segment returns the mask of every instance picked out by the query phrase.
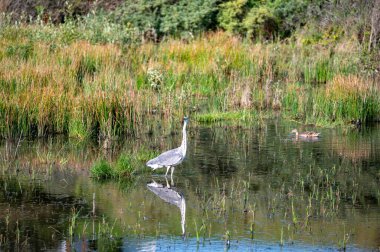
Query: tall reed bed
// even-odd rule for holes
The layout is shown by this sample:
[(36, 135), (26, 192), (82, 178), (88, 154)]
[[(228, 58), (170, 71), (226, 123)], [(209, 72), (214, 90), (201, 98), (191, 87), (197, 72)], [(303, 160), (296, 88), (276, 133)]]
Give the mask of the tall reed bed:
[(358, 46), (345, 50), (339, 45), (303, 45), (297, 42), (278, 42), (266, 44), (254, 44), (221, 32), (205, 34), (190, 41), (169, 39), (158, 44), (151, 43), (122, 45), (110, 42), (105, 44), (93, 44), (81, 38), (62, 39), (71, 34), (62, 28), (29, 26), (12, 26), (2, 31), (0, 39), (0, 136), (7, 137), (21, 135), (44, 136), (50, 134), (62, 133), (81, 138), (93, 136), (110, 138), (135, 132), (148, 121), (160, 120), (164, 123), (191, 113), (198, 115), (209, 114), (226, 115), (243, 111), (255, 114), (259, 111), (281, 110), (284, 114), (303, 121), (318, 123), (344, 123), (355, 119), (369, 120), (378, 119), (380, 114), (379, 92), (372, 79), (363, 74), (365, 67), (360, 64), (360, 51)]
[(353, 120), (370, 121), (379, 119), (380, 106), (379, 91), (375, 84), (367, 78), (354, 75), (345, 75), (338, 74), (329, 81), (324, 86), (315, 87), (308, 85), (304, 85), (298, 84), (288, 85), (283, 101), (283, 106), (287, 111), (287, 115), (312, 123), (317, 123), (322, 125), (337, 124), (341, 125), (346, 124)]

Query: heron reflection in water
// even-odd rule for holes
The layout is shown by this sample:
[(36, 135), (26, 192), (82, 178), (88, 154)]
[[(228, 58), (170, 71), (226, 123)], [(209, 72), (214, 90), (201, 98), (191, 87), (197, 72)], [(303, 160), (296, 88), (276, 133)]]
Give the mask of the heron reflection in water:
[[(183, 238), (185, 235), (185, 230), (186, 208), (186, 202), (184, 197), (182, 193), (177, 192), (176, 189), (170, 186), (167, 179), (165, 177), (167, 185), (165, 186), (162, 184), (156, 183), (154, 180), (152, 183), (148, 183), (147, 186), (149, 190), (158, 196), (163, 200), (168, 203), (176, 206), (180, 209), (181, 217), (181, 225)], [(171, 184), (173, 185), (173, 183), (171, 180)]]
[(171, 179), (174, 171), (174, 167), (182, 163), (186, 155), (187, 148), (187, 144), (186, 127), (188, 123), (188, 117), (184, 117), (183, 134), (182, 143), (180, 147), (170, 150), (167, 151), (161, 154), (155, 158), (150, 160), (145, 164), (150, 167), (154, 170), (160, 168), (166, 167), (167, 169), (165, 176), (167, 176), (167, 174), (170, 168), (171, 168)]

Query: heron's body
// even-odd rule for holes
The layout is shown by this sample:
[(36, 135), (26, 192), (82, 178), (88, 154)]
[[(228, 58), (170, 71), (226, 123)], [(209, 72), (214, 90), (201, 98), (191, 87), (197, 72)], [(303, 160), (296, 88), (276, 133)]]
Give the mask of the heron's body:
[(295, 129), (291, 131), (293, 132), (291, 133), (295, 133), (296, 134), (296, 138), (300, 137), (307, 138), (318, 138), (320, 135), (321, 134), (313, 131), (308, 131), (300, 133)]
[(161, 154), (157, 157), (147, 162), (147, 166), (151, 167), (153, 170), (169, 166), (175, 166), (179, 164), (183, 161), (183, 157), (182, 151), (180, 147), (178, 147), (178, 148), (167, 151)]
[(165, 176), (166, 176), (170, 168), (172, 169), (171, 171), (171, 175), (173, 175), (174, 169), (174, 167), (182, 163), (186, 155), (187, 148), (187, 144), (186, 127), (188, 122), (188, 118), (184, 118), (183, 133), (183, 137), (181, 146), (177, 148), (170, 150), (167, 151), (161, 154), (155, 158), (150, 160), (145, 164), (150, 167), (154, 170), (160, 168), (166, 167), (167, 169)]

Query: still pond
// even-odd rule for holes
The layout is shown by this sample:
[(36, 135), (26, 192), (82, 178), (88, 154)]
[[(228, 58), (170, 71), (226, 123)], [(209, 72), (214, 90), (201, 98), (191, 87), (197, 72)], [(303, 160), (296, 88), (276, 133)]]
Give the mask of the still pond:
[[(353, 250), (375, 250), (380, 248), (380, 125), (364, 126), (360, 129), (336, 129), (304, 127), (292, 123), (272, 120), (258, 126), (200, 125), (190, 122), (188, 130), (188, 150), (186, 160), (176, 168), (172, 179), (161, 172), (151, 172), (142, 157), (133, 179), (101, 181), (91, 178), (90, 169), (96, 160), (105, 159), (111, 162), (123, 153), (137, 153), (141, 150), (153, 150), (159, 152), (179, 146), (181, 142), (181, 123), (168, 130), (164, 128), (140, 133), (115, 142), (110, 150), (104, 151), (96, 141), (81, 142), (63, 137), (32, 140), (25, 139), (3, 140), (0, 145), (0, 251), (48, 250), (71, 251), (207, 251), (236, 250), (247, 251), (276, 250), (291, 251), (348, 249)], [(290, 133), (293, 128), (321, 131), (321, 137), (314, 141), (295, 140)]]

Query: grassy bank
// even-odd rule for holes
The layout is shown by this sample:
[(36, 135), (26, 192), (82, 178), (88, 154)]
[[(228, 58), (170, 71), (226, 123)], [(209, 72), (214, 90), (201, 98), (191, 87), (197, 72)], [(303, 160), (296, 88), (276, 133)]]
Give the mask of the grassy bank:
[(83, 34), (79, 36), (79, 28), (73, 25), (70, 31), (70, 23), (58, 27), (47, 25), (3, 26), (0, 35), (0, 134), (3, 138), (21, 135), (42, 136), (61, 133), (80, 138), (97, 136), (109, 138), (135, 132), (141, 126), (158, 119), (167, 123), (189, 113), (203, 121), (222, 121), (225, 114), (229, 120), (240, 119), (256, 121), (258, 114), (279, 110), (282, 115), (307, 123), (347, 125), (351, 120), (371, 121), (380, 117), (380, 97), (374, 72), (360, 45), (350, 40), (327, 43), (311, 43), (296, 39), (279, 42), (254, 44), (222, 32), (205, 34), (192, 40), (168, 39), (160, 43), (128, 44), (108, 43), (98, 44), (90, 43)]

